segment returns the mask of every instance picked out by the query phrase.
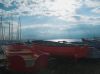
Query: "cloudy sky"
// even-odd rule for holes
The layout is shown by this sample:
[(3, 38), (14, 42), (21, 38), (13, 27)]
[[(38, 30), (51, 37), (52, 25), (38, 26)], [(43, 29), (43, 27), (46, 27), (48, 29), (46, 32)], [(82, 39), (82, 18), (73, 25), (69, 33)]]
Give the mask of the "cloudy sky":
[(22, 34), (22, 38), (25, 39), (57, 39), (74, 38), (81, 38), (86, 37), (84, 38), (91, 37), (100, 37), (100, 0), (0, 0), (0, 15), (3, 15), (3, 22), (4, 26), (8, 26), (9, 17), (13, 16), (14, 31), (15, 29), (16, 31), (16, 26), (18, 23), (18, 17), (20, 16), (22, 27), (21, 26)]

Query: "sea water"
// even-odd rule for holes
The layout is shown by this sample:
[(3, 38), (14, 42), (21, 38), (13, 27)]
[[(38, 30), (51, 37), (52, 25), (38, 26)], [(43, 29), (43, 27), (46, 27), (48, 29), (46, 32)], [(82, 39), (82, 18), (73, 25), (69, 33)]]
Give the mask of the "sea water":
[(56, 42), (61, 41), (72, 42), (82, 42), (82, 40), (80, 39), (51, 39), (47, 41), (52, 41)]

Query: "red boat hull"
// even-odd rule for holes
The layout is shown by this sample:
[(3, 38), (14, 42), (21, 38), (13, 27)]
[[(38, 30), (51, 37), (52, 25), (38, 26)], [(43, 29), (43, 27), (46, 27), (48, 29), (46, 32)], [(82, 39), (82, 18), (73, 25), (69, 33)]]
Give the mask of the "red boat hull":
[(64, 47), (60, 46), (50, 46), (38, 44), (33, 44), (33, 47), (35, 47), (35, 49), (45, 52), (49, 53), (51, 56), (62, 56), (69, 57), (78, 58), (76, 59), (81, 58), (86, 58), (88, 54), (89, 50), (88, 52), (88, 46), (83, 45), (85, 46), (62, 46)]
[[(47, 68), (48, 64), (48, 55), (46, 53), (37, 51), (33, 48), (30, 47), (26, 45), (19, 45), (13, 44), (15, 45), (9, 45), (5, 47), (5, 52), (7, 59), (8, 69), (11, 70), (21, 72), (37, 72), (42, 69)], [(33, 65), (30, 65), (30, 61), (31, 63)]]
[[(14, 44), (16, 45), (10, 45), (5, 48), (5, 53), (7, 57), (8, 61), (8, 68), (12, 70), (25, 72), (38, 71), (41, 69), (46, 68), (47, 68), (48, 62), (48, 56), (61, 56), (65, 57), (78, 59), (82, 58), (86, 58), (88, 54), (89, 50), (88, 52), (88, 46), (84, 46), (86, 45), (82, 46), (75, 45), (67, 46), (49, 46), (45, 44), (36, 44), (34, 42), (32, 47), (26, 46), (28, 45), (24, 45), (22, 44), (18, 45)], [(34, 63), (35, 61), (35, 64), (30, 67), (27, 67), (26, 64), (28, 59), (33, 59), (32, 63), (33, 62)], [(20, 56), (19, 57), (22, 61), (18, 63), (16, 63), (17, 62), (15, 58), (11, 58), (12, 56), (16, 56), (16, 57)], [(20, 69), (18, 68), (19, 66), (20, 68)], [(20, 65), (23, 64), (22, 66)], [(15, 66), (15, 62), (16, 64)]]

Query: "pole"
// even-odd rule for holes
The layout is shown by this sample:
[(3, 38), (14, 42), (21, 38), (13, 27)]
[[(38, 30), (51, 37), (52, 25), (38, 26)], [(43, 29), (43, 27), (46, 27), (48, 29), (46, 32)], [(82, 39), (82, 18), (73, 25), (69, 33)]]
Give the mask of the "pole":
[(3, 40), (3, 30), (2, 19), (2, 14), (1, 16), (1, 40)]
[(13, 15), (11, 18), (12, 23), (11, 24), (11, 40), (13, 40)]
[(10, 19), (9, 21), (9, 40), (11, 40), (11, 31), (10, 27), (11, 27), (10, 23)]
[(21, 40), (21, 20), (19, 16), (19, 40)]
[(2, 40), (2, 15), (0, 18), (0, 40)]

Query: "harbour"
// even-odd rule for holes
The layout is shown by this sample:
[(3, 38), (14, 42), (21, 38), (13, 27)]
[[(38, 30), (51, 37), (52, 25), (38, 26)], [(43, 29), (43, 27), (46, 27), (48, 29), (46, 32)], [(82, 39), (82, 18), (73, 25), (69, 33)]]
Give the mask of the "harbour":
[(100, 5), (100, 1), (98, 0), (47, 0), (0, 0), (0, 74), (100, 74), (100, 11), (99, 9)]

